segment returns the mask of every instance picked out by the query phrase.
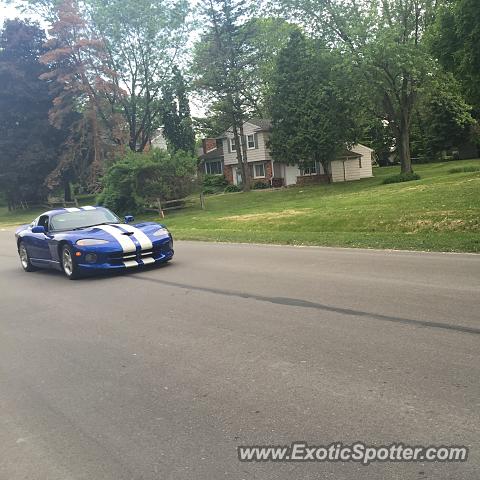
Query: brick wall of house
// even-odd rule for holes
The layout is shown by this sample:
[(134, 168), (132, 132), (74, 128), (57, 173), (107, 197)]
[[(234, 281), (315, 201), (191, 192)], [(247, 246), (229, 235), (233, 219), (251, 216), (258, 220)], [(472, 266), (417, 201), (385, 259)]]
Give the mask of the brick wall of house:
[(215, 138), (206, 138), (202, 140), (202, 145), (204, 155), (205, 154), (217, 148), (217, 142)]
[(263, 178), (252, 178), (251, 180), (251, 184), (252, 186), (257, 183), (262, 183), (266, 184), (271, 185), (271, 181), (273, 176), (272, 165), (272, 164), (269, 160), (268, 162), (264, 162), (265, 166), (265, 177)]

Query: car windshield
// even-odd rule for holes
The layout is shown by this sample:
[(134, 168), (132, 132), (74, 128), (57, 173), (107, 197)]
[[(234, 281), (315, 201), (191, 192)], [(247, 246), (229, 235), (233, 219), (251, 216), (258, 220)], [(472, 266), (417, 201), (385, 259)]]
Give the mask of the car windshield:
[(119, 223), (118, 217), (108, 210), (103, 208), (96, 208), (89, 210), (81, 210), (62, 213), (55, 215), (51, 218), (51, 229), (55, 231), (64, 230), (70, 230), (83, 228), (102, 224)]

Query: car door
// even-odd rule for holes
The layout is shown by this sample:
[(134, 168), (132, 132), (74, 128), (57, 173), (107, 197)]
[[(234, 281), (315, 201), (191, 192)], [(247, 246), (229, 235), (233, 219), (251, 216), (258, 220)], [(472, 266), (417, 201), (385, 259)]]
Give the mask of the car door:
[(38, 218), (35, 226), (43, 226), (47, 233), (34, 233), (30, 231), (28, 235), (29, 239), (27, 246), (31, 261), (38, 264), (49, 264), (52, 259), (51, 257), (49, 245), (52, 237), (48, 234), (49, 222), (49, 215), (43, 215)]

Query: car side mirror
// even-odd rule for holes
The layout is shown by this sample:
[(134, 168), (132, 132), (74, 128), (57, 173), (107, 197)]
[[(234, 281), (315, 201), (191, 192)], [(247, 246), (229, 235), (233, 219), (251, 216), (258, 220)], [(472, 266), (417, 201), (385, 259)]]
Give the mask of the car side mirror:
[(46, 234), (46, 230), (44, 226), (35, 226), (31, 228), (32, 233), (38, 234), (42, 234), (40, 233)]
[(128, 215), (124, 217), (124, 219), (126, 224), (130, 223), (134, 221), (134, 217), (130, 215)]

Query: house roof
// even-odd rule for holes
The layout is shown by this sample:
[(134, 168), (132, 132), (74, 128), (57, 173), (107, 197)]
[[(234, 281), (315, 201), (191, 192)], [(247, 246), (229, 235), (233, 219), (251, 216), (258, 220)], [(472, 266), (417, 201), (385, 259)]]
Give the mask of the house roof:
[(260, 130), (264, 130), (267, 131), (271, 130), (272, 126), (271, 120), (269, 119), (261, 118), (253, 117), (255, 118), (250, 118), (247, 122), (256, 126), (260, 128)]
[(343, 149), (337, 156), (339, 159), (347, 157), (361, 157), (362, 155), (360, 154), (347, 149)]

